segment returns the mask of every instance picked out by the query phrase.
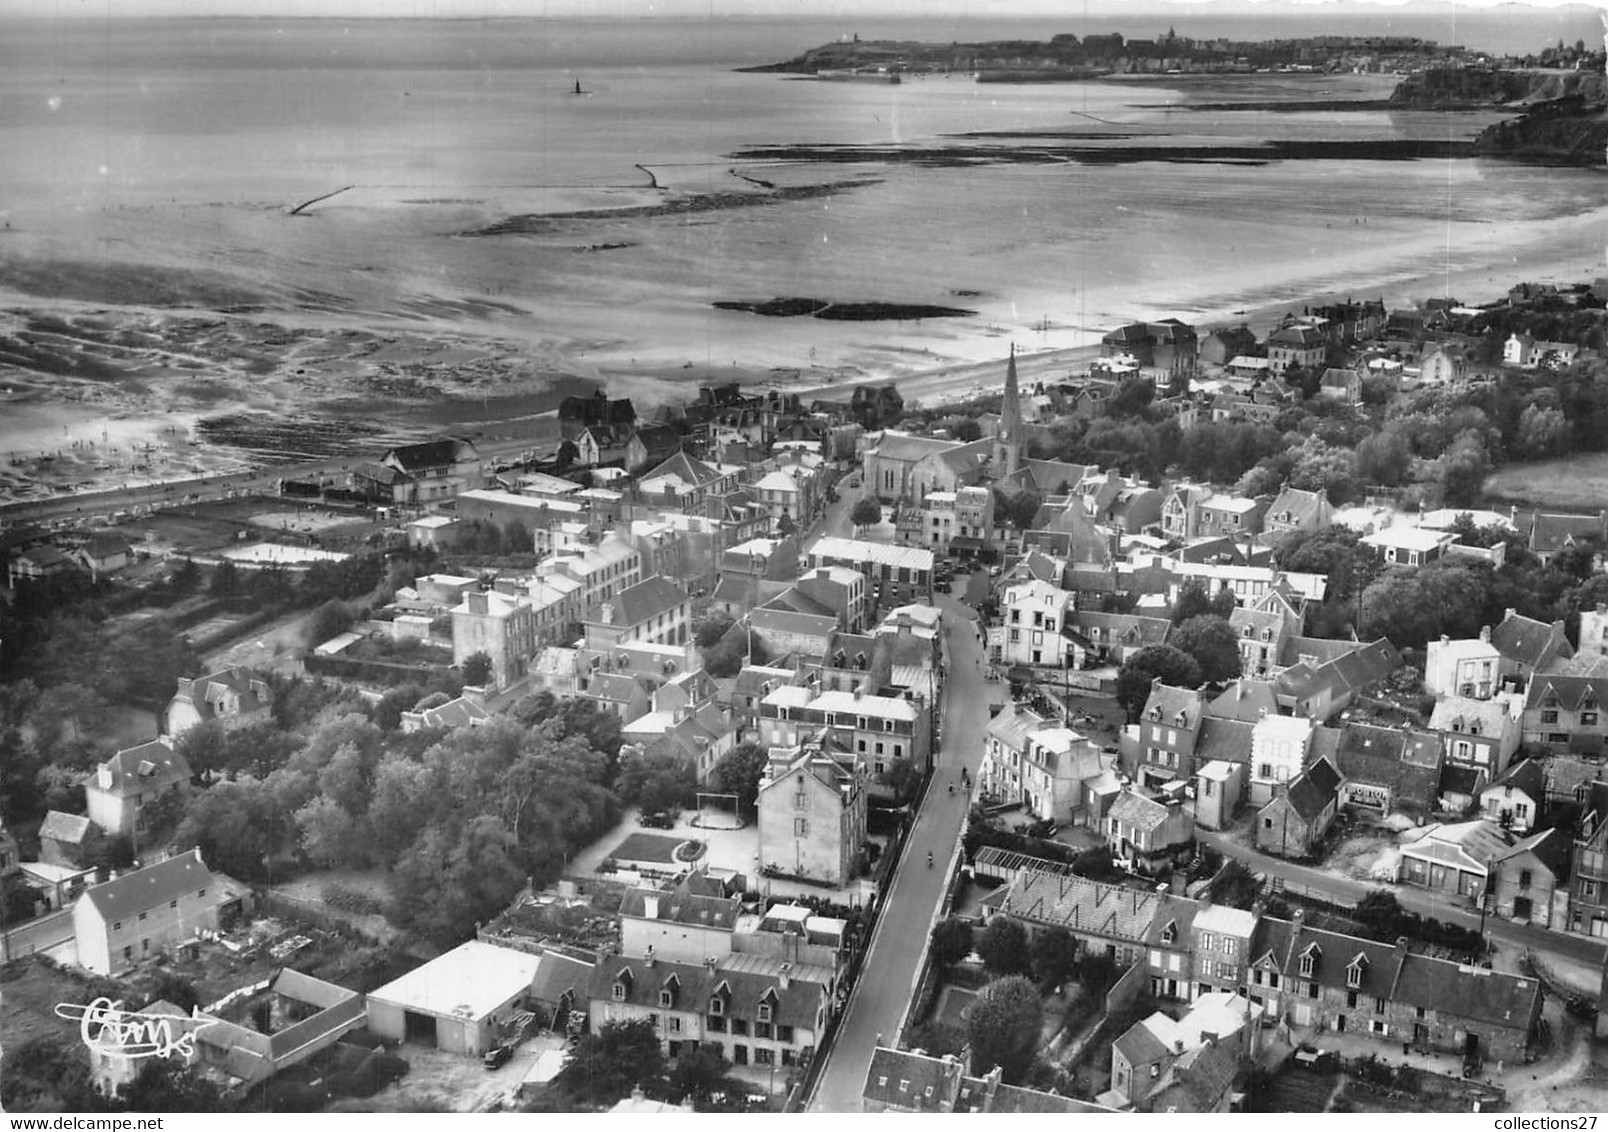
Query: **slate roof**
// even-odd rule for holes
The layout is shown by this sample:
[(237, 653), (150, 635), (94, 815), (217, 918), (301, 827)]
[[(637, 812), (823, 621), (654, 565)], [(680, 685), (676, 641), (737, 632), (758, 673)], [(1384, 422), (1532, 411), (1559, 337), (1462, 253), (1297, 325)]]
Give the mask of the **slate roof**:
[(1327, 807), (1335, 803), (1341, 778), (1328, 759), (1318, 759), (1288, 783), (1287, 801), (1300, 817), (1309, 824), (1317, 819)]
[(1254, 724), (1237, 719), (1207, 716), (1202, 721), (1194, 752), (1196, 764), (1201, 765), (1214, 761), (1219, 761), (1236, 764), (1249, 764), (1251, 756)]
[(1483, 969), (1463, 968), (1454, 963), (1419, 955), (1407, 955), (1402, 962), (1394, 993), (1395, 1001), (1436, 1011), (1522, 1029), (1527, 1027), (1540, 1003), (1540, 985), (1536, 979), (1493, 972)]
[(1562, 620), (1548, 623), (1523, 616), (1510, 610), (1504, 620), (1491, 631), (1491, 643), (1503, 657), (1539, 670), (1555, 659), (1572, 657), (1574, 652), (1564, 637)]
[(71, 814), (55, 810), (49, 810), (37, 834), (41, 840), (50, 839), (66, 844), (80, 845), (90, 829), (91, 823), (87, 816)]
[(1217, 719), (1253, 723), (1263, 716), (1279, 714), (1274, 681), (1241, 677), (1208, 703), (1204, 713), (1208, 720)]
[(406, 473), (414, 474), (450, 465), (460, 460), (475, 459), (478, 454), (473, 444), (467, 441), (454, 439), (444, 439), (394, 447), (386, 453), (385, 458), (396, 461)]
[(961, 1062), (878, 1046), (873, 1054), (862, 1090), (862, 1100), (887, 1107), (926, 1112), (941, 1112), (957, 1095), (964, 1068)]
[[(677, 583), (662, 575), (655, 575), (619, 592), (605, 604), (612, 603), (614, 611), (613, 625), (640, 625), (654, 617), (668, 612), (690, 601), (690, 596)], [(588, 615), (588, 620), (597, 620), (601, 605)]]
[(642, 444), (649, 458), (657, 458), (668, 455), (682, 443), (682, 435), (672, 424), (655, 424), (637, 427), (632, 435)]
[(1485, 788), (1481, 794), (1500, 793), (1509, 788), (1524, 792), (1538, 803), (1544, 799), (1547, 776), (1547, 769), (1542, 759), (1531, 758), (1512, 764), (1504, 774)]
[[(186, 759), (174, 751), (165, 739), (156, 739), (144, 744), (119, 751), (100, 766), (110, 769), (112, 777), (107, 792), (119, 796), (129, 796), (190, 780), (193, 772)], [(92, 776), (90, 783), (98, 787), (98, 778)]]
[(1280, 673), (1277, 679), (1280, 693), (1302, 699), (1317, 695), (1327, 688), (1337, 697), (1363, 689), (1388, 675), (1400, 665), (1400, 656), (1388, 640), (1381, 639), (1330, 661), (1316, 665), (1298, 664)]
[[(673, 890), (661, 890), (650, 888), (633, 888), (626, 893), (619, 908), (619, 915), (730, 931), (741, 913), (740, 901), (735, 898), (706, 895), (682, 886)], [(647, 916), (646, 903), (649, 897), (657, 898), (657, 916)]]
[(1533, 552), (1544, 554), (1555, 553), (1568, 545), (1588, 539), (1604, 539), (1605, 525), (1602, 515), (1585, 515), (1537, 513), (1533, 519), (1530, 533), (1529, 546)]
[(628, 702), (636, 698), (639, 693), (645, 698), (646, 694), (631, 676), (619, 673), (600, 672), (590, 676), (584, 695), (587, 698), (611, 702)]
[(88, 901), (108, 924), (128, 918), (134, 914), (166, 903), (187, 892), (212, 887), (213, 876), (196, 850), (141, 869), (129, 872), (113, 880), (88, 888), (79, 899)]
[(1185, 1052), (1162, 1076), (1148, 1096), (1153, 1099), (1176, 1087), (1190, 1096), (1195, 1111), (1213, 1111), (1219, 1108), (1238, 1071), (1239, 1061), (1235, 1042), (1218, 1040)]
[[(591, 975), (589, 997), (606, 1002), (621, 1002), (660, 1011), (660, 991), (676, 981), (671, 1009), (707, 1014), (711, 998), (718, 994), (725, 998), (725, 1017), (757, 1020), (760, 1001), (774, 990), (773, 1023), (814, 1030), (826, 985), (809, 977), (813, 970), (795, 966), (787, 988), (781, 988), (779, 976), (740, 968), (765, 965), (764, 957), (732, 954), (712, 971), (704, 965), (658, 960), (650, 966), (646, 959), (611, 956), (600, 960)], [(624, 1000), (614, 998), (614, 986), (622, 981), (626, 987)], [(824, 980), (831, 972), (819, 971)], [(755, 958), (759, 963), (744, 962)]]
[(1459, 696), (1443, 696), (1437, 701), (1429, 723), (1432, 729), (1442, 732), (1496, 738), (1511, 726), (1505, 703), (1499, 700), (1482, 700)]
[(130, 554), (131, 548), (127, 540), (109, 532), (101, 532), (93, 535), (82, 547), (83, 552), (92, 559), (100, 560), (123, 554)]
[(1526, 691), (1525, 710), (1530, 711), (1544, 706), (1549, 694), (1555, 695), (1561, 707), (1571, 711), (1578, 711), (1583, 706), (1608, 704), (1608, 678), (1564, 675), (1560, 674), (1544, 675), (1538, 674), (1530, 680)]
[(641, 477), (643, 482), (665, 476), (674, 476), (695, 487), (702, 487), (721, 479), (723, 474), (719, 469), (703, 461), (693, 458), (684, 449), (676, 452)]
[[(1154, 684), (1141, 716), (1141, 721), (1149, 721), (1153, 717), (1170, 727), (1180, 727), (1186, 730), (1196, 730), (1199, 726), (1203, 707), (1202, 698), (1195, 690), (1160, 684)], [(1184, 721), (1181, 725), (1175, 722), (1181, 713)]]
[(239, 697), (239, 715), (247, 715), (266, 708), (269, 703), (266, 684), (244, 667), (236, 666), (224, 670), (195, 677), (187, 694), (175, 689), (174, 699), (188, 699), (203, 720), (214, 718), (216, 714), (214, 705), (220, 700), (225, 689), (231, 690)]

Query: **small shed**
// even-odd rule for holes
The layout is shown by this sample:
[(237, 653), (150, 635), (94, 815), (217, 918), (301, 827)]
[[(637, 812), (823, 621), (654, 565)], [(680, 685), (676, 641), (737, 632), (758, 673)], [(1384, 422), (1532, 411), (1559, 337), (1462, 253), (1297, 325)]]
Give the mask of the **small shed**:
[(526, 1008), (541, 957), (472, 939), (368, 995), (368, 1028), (378, 1036), (397, 1042), (416, 1042), (450, 1052), (479, 1056), (495, 1045), (499, 1025)]

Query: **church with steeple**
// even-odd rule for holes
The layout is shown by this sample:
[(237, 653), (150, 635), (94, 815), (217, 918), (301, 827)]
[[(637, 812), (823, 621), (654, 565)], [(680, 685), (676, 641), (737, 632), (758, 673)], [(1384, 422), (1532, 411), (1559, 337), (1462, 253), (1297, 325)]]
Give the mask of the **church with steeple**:
[(1015, 474), (1021, 467), (1024, 433), (1020, 405), (1020, 394), (1014, 347), (1012, 343), (1007, 371), (1000, 417), (994, 437), (992, 475), (1001, 479)]

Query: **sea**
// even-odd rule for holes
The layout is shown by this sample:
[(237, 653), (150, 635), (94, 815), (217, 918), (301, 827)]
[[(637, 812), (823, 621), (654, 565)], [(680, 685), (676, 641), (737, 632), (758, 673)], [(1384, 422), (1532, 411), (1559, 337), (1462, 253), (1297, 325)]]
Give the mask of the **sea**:
[[(1205, 322), (1339, 294), (1402, 301), (1461, 285), (1469, 302), (1496, 296), (1518, 275), (1601, 275), (1608, 228), (1603, 169), (1543, 168), (1475, 158), (1188, 160), (1189, 150), (1272, 141), (1469, 140), (1497, 114), (1194, 108), (1230, 102), (1385, 99), (1396, 76), (1351, 75), (995, 86), (960, 74), (889, 84), (827, 82), (741, 70), (846, 37), (936, 42), (1102, 33), (1269, 39), (1333, 33), (1414, 35), (1483, 50), (1529, 50), (1602, 33), (1590, 11), (1504, 7), (1396, 17), (1204, 13), (1198, 4), (1167, 15), (1050, 20), (801, 18), (694, 20), (0, 19), (0, 303), (12, 311), (59, 301), (138, 307), (149, 298), (94, 285), (101, 266), (156, 265), (238, 285), (289, 318), (370, 323), (395, 317), (390, 298), (494, 296), (517, 315), (481, 314), (489, 334), (518, 337), (587, 373), (676, 364), (837, 365), (869, 377), (1002, 353), (1007, 339), (1028, 348), (1086, 344), (1116, 320), (1173, 315)], [(712, 305), (785, 296), (948, 305), (970, 313), (949, 319), (861, 324), (769, 319)], [(1071, 158), (889, 161), (886, 151), (940, 156), (956, 147), (1052, 147), (1075, 135), (1080, 145), (1175, 147), (1182, 159), (1094, 165)], [(675, 194), (752, 193), (756, 180), (775, 188), (853, 183), (837, 192), (751, 207), (606, 215)], [(520, 236), (465, 235), (514, 214), (590, 211)], [(840, 146), (833, 162), (777, 156), (777, 147)], [(294, 204), (345, 189), (290, 223)], [(287, 301), (315, 289), (320, 304)], [(879, 147), (857, 161), (850, 146)]]

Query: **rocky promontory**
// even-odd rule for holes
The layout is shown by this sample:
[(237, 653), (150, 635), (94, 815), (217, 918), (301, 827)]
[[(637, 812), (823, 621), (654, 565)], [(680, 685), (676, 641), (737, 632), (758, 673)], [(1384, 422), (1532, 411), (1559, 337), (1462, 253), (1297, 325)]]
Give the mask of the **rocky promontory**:
[(1597, 165), (1608, 164), (1608, 82), (1601, 71), (1476, 68), (1434, 68), (1406, 77), (1391, 95), (1388, 105), (1401, 109), (1446, 110), (1505, 109), (1523, 110), (1520, 116), (1486, 127), (1474, 142), (1475, 154), (1547, 163)]

